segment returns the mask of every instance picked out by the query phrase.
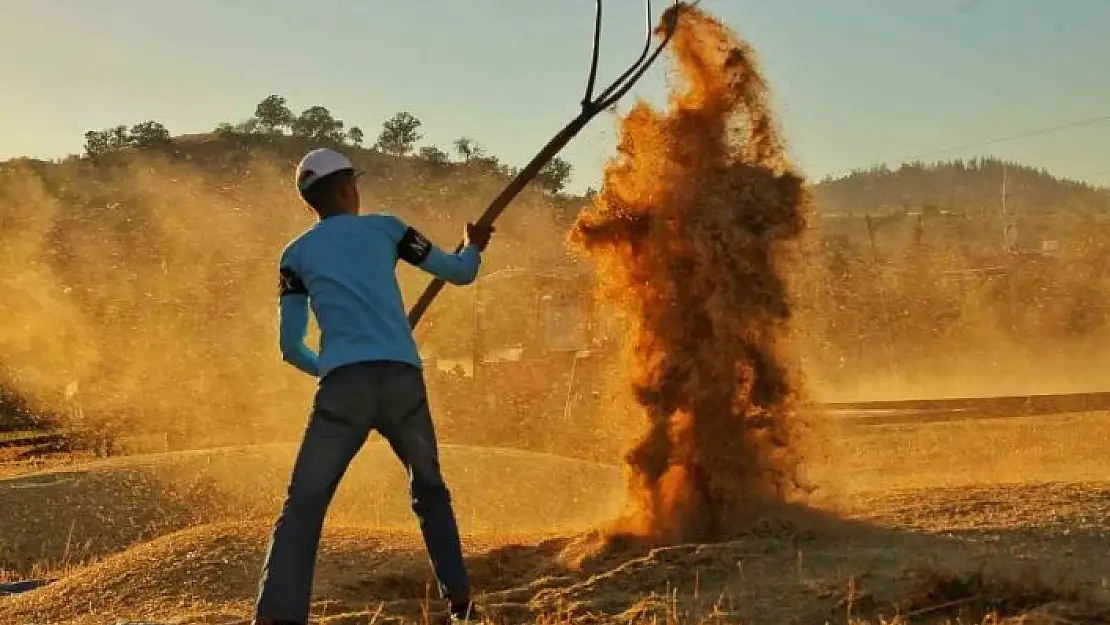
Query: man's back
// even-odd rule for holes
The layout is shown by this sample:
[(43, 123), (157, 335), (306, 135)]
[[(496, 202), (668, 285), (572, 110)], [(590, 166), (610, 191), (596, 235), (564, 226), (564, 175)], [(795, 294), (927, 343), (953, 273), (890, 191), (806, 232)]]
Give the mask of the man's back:
[(281, 257), (282, 287), (284, 293), (302, 293), (307, 296), (321, 333), (319, 377), (344, 364), (371, 361), (394, 361), (420, 366), (421, 360), (409, 325), (395, 272), (397, 259), (401, 259), (456, 284), (468, 283), (474, 279), (479, 263), (477, 251), (448, 256), (398, 218), (388, 214), (340, 215), (324, 219), (292, 241), (284, 250)]
[[(396, 217), (383, 214), (360, 216), (359, 172), (345, 154), (321, 147), (304, 155), (293, 176), (299, 196), (319, 217), (317, 225), (294, 239), (282, 252), (279, 270), (279, 343), (283, 359), (301, 371), (319, 379), (307, 427), (295, 461), (282, 509), (272, 532), (259, 585), (254, 622), (260, 625), (308, 623), (315, 561), (327, 509), (348, 466), (374, 429), (387, 439), (409, 476), (410, 498), (422, 532), (441, 595), (447, 601), (452, 621), (473, 622), (474, 609), (457, 524), (438, 458), (438, 448), (419, 356), (405, 312), (395, 271), (399, 259), (448, 282), (464, 285), (473, 281), (493, 229), (489, 225), (466, 224), (464, 249), (449, 255)], [(321, 331), (321, 351), (319, 355), (305, 345), (310, 313), (314, 311)]]

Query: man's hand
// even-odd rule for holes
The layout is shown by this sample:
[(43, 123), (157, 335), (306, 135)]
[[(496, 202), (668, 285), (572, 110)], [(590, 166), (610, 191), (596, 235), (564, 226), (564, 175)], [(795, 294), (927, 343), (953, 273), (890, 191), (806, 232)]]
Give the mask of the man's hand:
[(480, 251), (484, 251), (488, 245), (492, 234), (495, 229), (491, 226), (483, 226), (467, 223), (465, 230), (465, 240), (467, 245), (475, 245)]

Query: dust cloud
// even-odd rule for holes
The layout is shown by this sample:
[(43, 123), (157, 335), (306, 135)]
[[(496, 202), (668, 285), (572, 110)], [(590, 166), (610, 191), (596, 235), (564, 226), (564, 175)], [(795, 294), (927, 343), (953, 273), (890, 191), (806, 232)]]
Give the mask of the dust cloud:
[(616, 532), (659, 542), (707, 541), (725, 537), (731, 523), (764, 501), (779, 500), (797, 491), (798, 459), (791, 444), (799, 425), (795, 410), (801, 384), (782, 352), (792, 308), (787, 280), (792, 270), (792, 246), (804, 229), (807, 198), (802, 178), (792, 169), (776, 131), (765, 84), (752, 49), (715, 18), (698, 9), (684, 8), (670, 50), (683, 84), (672, 93), (668, 110), (661, 113), (640, 102), (622, 121), (618, 156), (609, 164), (595, 206), (581, 214), (570, 239), (596, 264), (603, 296), (623, 313), (628, 329), (626, 344), (633, 391), (646, 416), (645, 431), (627, 455), (631, 510), (616, 524)]
[[(286, 241), (315, 222), (294, 192), (290, 176), (300, 147), (238, 153), (214, 141), (181, 145), (177, 153), (133, 152), (99, 164), (75, 158), (56, 163), (19, 160), (0, 165), (0, 285), (0, 384), (59, 422), (108, 438), (176, 448), (295, 440), (303, 427), (315, 382), (281, 362), (276, 339), (276, 261)], [(413, 163), (378, 161), (382, 156), (362, 152), (353, 158), (369, 171), (363, 182), (364, 211), (388, 210), (410, 221), (446, 248), (452, 248), (464, 226), (500, 188), (500, 178), (466, 169), (430, 172)], [(538, 262), (550, 264), (553, 255), (566, 255), (554, 218), (563, 208), (534, 189), (522, 195), (515, 214), (506, 217), (483, 268), (492, 272), (519, 259), (521, 248), (532, 251)], [(429, 313), (417, 334), (425, 355), (469, 353), (472, 340), (473, 292), (449, 287)], [(399, 268), (405, 299), (411, 302), (430, 278), (416, 269)], [(513, 332), (514, 318), (490, 321), (490, 340)], [(457, 418), (444, 428), (457, 434), (465, 419)], [(308, 342), (318, 340), (313, 327)]]
[(5, 168), (0, 185), (0, 242), (5, 270), (0, 286), (8, 295), (0, 306), (5, 320), (0, 336), (6, 383), (39, 408), (57, 414), (64, 424), (92, 429), (106, 435), (165, 433), (176, 438), (205, 439), (262, 428), (261, 437), (272, 435), (274, 420), (307, 385), (283, 369), (273, 346), (275, 297), (273, 265), (285, 238), (308, 224), (308, 216), (289, 205), (285, 185), (267, 183), (288, 177), (274, 165), (253, 161), (233, 184), (185, 164), (147, 154), (102, 167), (74, 160), (47, 170), (24, 164)]

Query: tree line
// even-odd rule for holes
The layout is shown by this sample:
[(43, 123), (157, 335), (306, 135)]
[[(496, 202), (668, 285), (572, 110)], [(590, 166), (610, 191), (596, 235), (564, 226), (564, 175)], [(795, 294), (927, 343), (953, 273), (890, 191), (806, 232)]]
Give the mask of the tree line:
[[(510, 178), (519, 170), (502, 162), (495, 156), (489, 154), (471, 137), (461, 137), (452, 143), (456, 160), (436, 145), (417, 146), (423, 139), (421, 120), (408, 111), (400, 111), (384, 121), (373, 144), (366, 146), (366, 134), (357, 124), (349, 126), (324, 106), (313, 105), (296, 114), (290, 107), (285, 97), (273, 93), (258, 103), (252, 116), (239, 123), (222, 122), (213, 131), (222, 139), (291, 137), (319, 144), (364, 149), (398, 158), (413, 158), (434, 167), (446, 167), (453, 164), (460, 164), (491, 171)], [(101, 130), (90, 130), (85, 133), (84, 158), (95, 161), (127, 149), (165, 149), (174, 145), (174, 138), (161, 122), (150, 120), (129, 127), (121, 125)], [(559, 194), (563, 192), (571, 178), (573, 167), (568, 161), (556, 156), (537, 174), (536, 183), (549, 193)]]
[(857, 171), (840, 178), (826, 178), (814, 186), (816, 205), (826, 212), (859, 214), (887, 210), (904, 210), (915, 205), (931, 206), (938, 210), (955, 211), (998, 211), (1003, 191), (1008, 195), (1008, 202), (1024, 214), (1050, 212), (1070, 212), (1086, 210), (1101, 212), (1110, 211), (1110, 193), (1084, 182), (1056, 177), (1046, 170), (992, 157), (983, 157), (930, 163), (912, 162), (893, 168), (879, 166)]

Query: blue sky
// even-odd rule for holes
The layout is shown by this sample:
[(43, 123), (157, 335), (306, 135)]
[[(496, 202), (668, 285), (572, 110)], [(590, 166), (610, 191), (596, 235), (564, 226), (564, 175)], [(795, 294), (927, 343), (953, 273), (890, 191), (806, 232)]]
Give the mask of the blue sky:
[[(295, 111), (320, 103), (374, 137), (382, 120), (399, 110), (409, 110), (424, 121), (425, 141), (448, 149), (455, 138), (467, 134), (509, 163), (522, 164), (576, 112), (588, 59), (593, 0), (204, 0), (151, 2), (147, 0), (0, 0), (0, 156), (54, 157), (80, 151), (83, 131), (156, 118), (176, 133), (205, 132), (221, 121), (247, 118), (258, 101), (270, 93), (284, 94)], [(992, 154), (1046, 168), (1059, 175), (1110, 185), (1110, 119), (1010, 142), (982, 145), (983, 141), (1110, 114), (1110, 3), (1105, 0), (762, 0), (703, 0), (702, 6), (719, 16), (756, 46), (791, 153), (811, 178), (970, 144), (976, 147), (944, 154), (941, 158)], [(642, 5), (636, 0), (607, 0), (602, 75), (611, 77), (636, 55), (643, 31)], [(615, 119), (602, 115), (562, 153), (577, 166), (575, 187), (596, 183), (615, 139)], [(634, 94), (660, 103), (666, 81), (662, 64)]]

